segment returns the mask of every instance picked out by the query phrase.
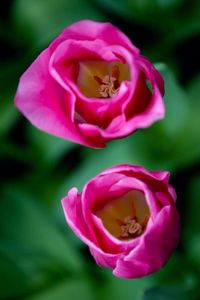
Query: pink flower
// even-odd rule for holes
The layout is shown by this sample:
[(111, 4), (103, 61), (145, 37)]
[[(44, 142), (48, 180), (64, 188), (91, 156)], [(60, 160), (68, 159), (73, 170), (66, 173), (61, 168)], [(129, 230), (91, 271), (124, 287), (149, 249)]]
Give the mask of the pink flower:
[(109, 23), (101, 23), (87, 20), (83, 20), (73, 24), (65, 29), (36, 59), (21, 77), (15, 99), (15, 103), (19, 110), (28, 118), (31, 123), (40, 129), (49, 133), (90, 147), (101, 148), (105, 146), (106, 142), (129, 135), (139, 128), (145, 128), (164, 116), (164, 106), (162, 97), (164, 92), (164, 86), (162, 77), (149, 61), (139, 53), (139, 51), (123, 33)]
[(84, 187), (82, 192), (79, 195), (76, 188), (72, 188), (66, 197), (62, 199), (62, 204), (67, 222), (72, 229), (80, 239), (88, 245), (91, 253), (95, 259), (97, 264), (101, 266), (113, 269), (113, 275), (124, 278), (134, 278), (141, 277), (156, 271), (162, 267), (168, 260), (178, 241), (180, 228), (179, 220), (179, 216), (175, 206), (176, 194), (174, 190), (168, 183), (169, 173), (164, 171), (150, 172), (139, 166), (129, 165), (119, 165), (108, 169), (98, 175), (89, 181)]

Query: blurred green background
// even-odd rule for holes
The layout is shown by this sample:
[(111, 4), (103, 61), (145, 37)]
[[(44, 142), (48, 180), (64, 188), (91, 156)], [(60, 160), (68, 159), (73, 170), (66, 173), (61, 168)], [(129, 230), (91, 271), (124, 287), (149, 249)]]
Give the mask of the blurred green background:
[[(173, 300), (200, 299), (200, 137), (200, 7), (200, 0), (125, 0), (121, 1), (107, 0), (7, 0), (0, 3), (0, 159), (0, 299), (55, 300), (73, 299), (92, 300), (108, 299), (123, 300)], [(139, 131), (130, 137), (109, 143), (106, 149), (100, 150), (89, 149), (48, 135), (39, 131), (20, 115), (13, 105), (13, 100), (19, 77), (32, 61), (64, 27), (75, 21), (86, 18), (111, 22), (124, 31), (139, 48), (153, 61), (164, 77), (166, 89), (165, 100), (167, 109), (166, 118), (147, 129)], [(96, 266), (86, 246), (78, 240), (66, 225), (61, 207), (60, 200), (72, 186), (82, 187), (85, 181), (107, 167), (124, 162), (143, 165), (150, 169), (169, 169), (171, 173), (171, 182), (177, 190), (178, 198), (177, 204), (182, 220), (182, 233), (180, 242), (172, 258), (164, 268), (155, 274), (139, 280), (124, 280), (113, 277), (110, 270), (105, 270)]]

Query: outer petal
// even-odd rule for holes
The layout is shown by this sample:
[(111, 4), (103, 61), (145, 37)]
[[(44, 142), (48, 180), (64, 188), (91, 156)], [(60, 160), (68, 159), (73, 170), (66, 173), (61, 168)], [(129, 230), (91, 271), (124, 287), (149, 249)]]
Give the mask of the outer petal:
[(142, 236), (140, 242), (136, 248), (132, 250), (129, 254), (118, 260), (116, 268), (113, 270), (113, 274), (119, 277), (126, 278), (137, 278), (142, 277), (156, 271), (162, 267), (166, 263), (173, 251), (176, 246), (179, 236), (180, 230), (180, 226), (179, 217), (175, 206), (165, 206), (158, 215), (155, 221), (155, 223), (151, 224), (151, 228)]
[(103, 253), (98, 250), (99, 249), (95, 249), (92, 247), (90, 247), (90, 251), (96, 262), (99, 266), (113, 269), (114, 268), (115, 268), (117, 261), (123, 256), (122, 252), (121, 254), (113, 254)]
[[(140, 102), (141, 100), (147, 98), (146, 106), (143, 107), (143, 110), (140, 109), (139, 113), (134, 113), (134, 109), (132, 115), (131, 115), (129, 111), (133, 109), (134, 105), (131, 109), (130, 105), (124, 108), (124, 114), (129, 116), (124, 127), (121, 132), (122, 136), (129, 134), (139, 128), (145, 128), (149, 126), (156, 121), (162, 119), (165, 113), (165, 108), (163, 99), (164, 89), (164, 85), (162, 77), (150, 62), (141, 56), (138, 56), (138, 62), (141, 68), (145, 75), (146, 79), (150, 82), (152, 89), (152, 93), (151, 97), (148, 96), (146, 90), (146, 95), (144, 95), (144, 91), (145, 87), (138, 85), (138, 89), (135, 91), (135, 95), (133, 95), (133, 104), (135, 99), (136, 103)], [(127, 111), (128, 107), (128, 112)]]
[(97, 22), (89, 20), (81, 20), (81, 21), (74, 23), (68, 27), (59, 35), (57, 39), (55, 39), (51, 45), (52, 51), (59, 44), (63, 41), (68, 39), (81, 40), (87, 40), (91, 41), (96, 39), (100, 39), (110, 45), (120, 45), (128, 49), (134, 53), (134, 54), (138, 54), (139, 53), (139, 49), (133, 45), (131, 41), (128, 39), (126, 35), (110, 23), (105, 23)]
[(112, 266), (113, 268), (113, 262), (117, 263), (116, 262), (118, 258), (122, 254), (114, 253), (108, 253), (102, 250), (99, 246), (96, 238), (87, 223), (87, 220), (85, 220), (82, 212), (81, 199), (81, 195), (76, 194), (78, 193), (76, 188), (72, 188), (69, 192), (67, 196), (62, 199), (62, 205), (67, 223), (75, 233), (82, 241), (88, 245), (92, 253), (96, 253), (99, 258), (99, 264), (101, 259), (103, 262), (103, 260), (108, 262), (107, 267)]
[(120, 164), (122, 165), (118, 165), (110, 167), (101, 172), (101, 175), (115, 173), (120, 173), (128, 175), (126, 176), (131, 176), (137, 178), (137, 174), (143, 174), (147, 177), (152, 177), (153, 179), (161, 181), (169, 178), (169, 172), (167, 171), (148, 171), (142, 166), (138, 165), (124, 164)]
[(111, 167), (107, 169), (100, 174), (104, 175), (105, 173), (105, 175), (113, 173), (117, 173), (124, 174), (124, 175), (136, 178), (140, 178), (140, 180), (144, 181), (155, 194), (159, 199), (160, 202), (163, 203), (162, 199), (167, 197), (167, 200), (165, 201), (165, 205), (176, 201), (176, 193), (174, 189), (169, 183), (169, 175), (170, 175), (169, 171), (147, 171), (144, 167), (137, 165), (121, 164), (123, 165), (119, 165)]
[(32, 124), (42, 130), (59, 137), (72, 140), (91, 147), (98, 147), (98, 143), (88, 140), (80, 134), (74, 122), (74, 112), (75, 99), (73, 94), (69, 91), (63, 89), (49, 74), (48, 67), (50, 57), (48, 49), (43, 51), (27, 70), (20, 79), (20, 81), (15, 98), (15, 104), (18, 108)]

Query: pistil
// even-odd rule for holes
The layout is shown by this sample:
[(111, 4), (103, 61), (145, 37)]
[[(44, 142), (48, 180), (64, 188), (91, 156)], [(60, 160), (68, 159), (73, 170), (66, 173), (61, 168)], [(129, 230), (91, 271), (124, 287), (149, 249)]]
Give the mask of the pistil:
[(94, 78), (99, 84), (100, 85), (98, 90), (102, 98), (110, 98), (116, 95), (119, 90), (120, 83), (119, 82), (119, 75), (120, 77), (119, 67), (116, 65), (112, 66), (111, 75), (109, 74), (105, 75), (102, 79), (100, 77), (96, 76), (94, 76)]

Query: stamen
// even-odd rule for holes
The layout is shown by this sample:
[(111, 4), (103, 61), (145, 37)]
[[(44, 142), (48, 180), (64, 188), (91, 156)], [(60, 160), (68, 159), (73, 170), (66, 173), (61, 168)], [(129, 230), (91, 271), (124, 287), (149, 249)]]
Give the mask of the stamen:
[(103, 207), (97, 207), (97, 210), (94, 210), (95, 215), (100, 218), (106, 230), (113, 236), (119, 240), (124, 241), (129, 241), (142, 235), (146, 229), (150, 216), (150, 211), (146, 201), (144, 193), (138, 190), (132, 190), (118, 198), (112, 199), (101, 206)]
[(98, 90), (99, 90), (100, 95), (104, 98), (109, 98), (115, 96), (119, 90), (120, 83), (119, 82), (119, 74), (120, 76), (119, 67), (116, 65), (112, 66), (111, 75), (105, 75), (102, 79), (99, 77), (95, 75), (94, 78), (100, 85)]
[(131, 238), (135, 237), (140, 236), (143, 230), (143, 226), (139, 223), (137, 222), (136, 218), (130, 216), (126, 216), (124, 220), (122, 225), (120, 227), (121, 231), (120, 236), (122, 238)]

